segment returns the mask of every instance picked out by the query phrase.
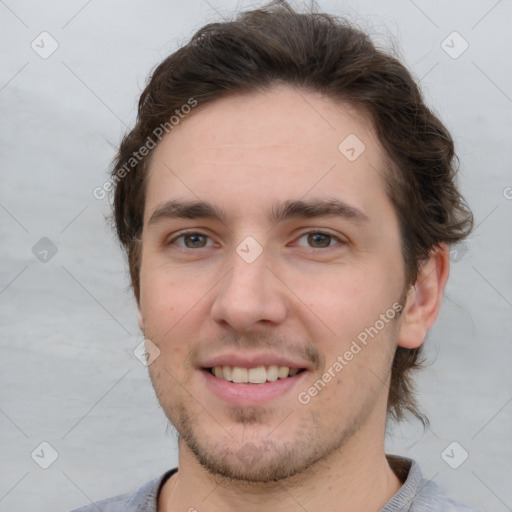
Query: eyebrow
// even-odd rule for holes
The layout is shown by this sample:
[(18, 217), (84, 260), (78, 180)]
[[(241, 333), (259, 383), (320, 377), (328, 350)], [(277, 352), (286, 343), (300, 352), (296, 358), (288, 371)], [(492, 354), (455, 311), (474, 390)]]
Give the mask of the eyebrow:
[[(269, 219), (271, 223), (276, 224), (290, 219), (299, 218), (340, 217), (358, 223), (370, 222), (368, 216), (359, 209), (339, 199), (327, 198), (329, 199), (295, 200), (291, 200), (275, 203), (270, 210)], [(164, 220), (179, 218), (192, 219), (207, 219), (216, 220), (226, 224), (228, 217), (224, 210), (211, 203), (199, 200), (195, 201), (171, 200), (158, 207), (153, 213), (148, 221), (148, 225), (152, 225)]]

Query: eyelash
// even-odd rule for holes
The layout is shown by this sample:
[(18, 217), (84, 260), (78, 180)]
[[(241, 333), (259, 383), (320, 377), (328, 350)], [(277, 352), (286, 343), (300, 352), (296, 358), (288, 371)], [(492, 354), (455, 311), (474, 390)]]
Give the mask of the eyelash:
[[(336, 241), (341, 244), (345, 246), (346, 242), (331, 233), (319, 230), (312, 230), (301, 234), (297, 240), (299, 240), (306, 236), (313, 235), (323, 235), (328, 237), (332, 240)], [(195, 235), (203, 237), (210, 238), (209, 236), (203, 233), (195, 231), (185, 231), (187, 232), (182, 232), (167, 242), (166, 245), (173, 245), (177, 240), (186, 238), (186, 237)], [(323, 249), (330, 249), (335, 246), (329, 245), (326, 247), (319, 247), (321, 248), (309, 247), (309, 248), (314, 250)], [(194, 248), (179, 246), (180, 248), (194, 250)], [(197, 249), (203, 249), (207, 247), (200, 247)]]

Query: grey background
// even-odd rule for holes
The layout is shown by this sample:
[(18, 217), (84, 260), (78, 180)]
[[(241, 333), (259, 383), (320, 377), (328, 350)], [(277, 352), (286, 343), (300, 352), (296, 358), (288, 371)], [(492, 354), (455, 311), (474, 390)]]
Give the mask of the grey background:
[[(97, 499), (133, 490), (177, 463), (176, 439), (155, 399), (145, 367), (134, 357), (133, 350), (143, 339), (137, 328), (134, 302), (128, 290), (128, 278), (122, 255), (105, 221), (109, 203), (93, 198), (92, 190), (105, 182), (114, 147), (135, 118), (136, 103), (149, 70), (205, 23), (227, 16), (236, 8), (259, 4), (231, 0), (149, 1), (92, 0), (29, 2), (0, 0), (1, 59), (0, 63), (1, 153), (0, 219), (1, 233), (0, 296), (1, 312), (0, 511), (65, 511)], [(427, 100), (453, 133), (461, 163), (461, 186), (473, 210), (478, 228), (454, 259), (440, 318), (426, 340), (427, 352), (435, 363), (418, 377), (419, 398), (432, 423), (425, 435), (417, 423), (404, 424), (389, 436), (387, 450), (418, 459), (426, 477), (436, 480), (450, 495), (495, 512), (512, 510), (511, 372), (512, 284), (512, 185), (510, 132), (512, 117), (512, 1), (318, 1), (321, 10), (344, 15), (374, 33), (378, 43), (387, 46), (391, 37), (397, 41), (406, 63), (420, 81)], [(455, 30), (470, 44), (459, 58), (451, 58), (440, 45)], [(33, 40), (42, 47), (40, 32), (48, 31), (60, 46), (45, 60), (30, 47)], [(457, 462), (467, 450), (470, 458), (453, 470), (440, 455), (453, 440), (460, 444), (449, 455)], [(48, 442), (59, 456), (47, 470), (35, 463), (51, 462), (51, 449), (39, 443)], [(461, 48), (461, 41), (447, 39), (454, 52)], [(50, 239), (58, 252), (53, 253), (42, 237)]]

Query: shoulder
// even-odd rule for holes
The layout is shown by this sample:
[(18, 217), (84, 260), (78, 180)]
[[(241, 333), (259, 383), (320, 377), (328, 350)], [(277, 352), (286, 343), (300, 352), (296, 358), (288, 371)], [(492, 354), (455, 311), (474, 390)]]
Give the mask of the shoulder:
[(72, 512), (97, 512), (99, 508), (103, 512), (119, 512), (127, 510), (128, 503), (133, 496), (133, 494), (127, 493), (125, 494), (106, 499), (98, 501), (71, 511)]
[(477, 509), (449, 498), (444, 495), (440, 487), (434, 482), (423, 477), (420, 467), (414, 460), (392, 456), (388, 456), (388, 460), (392, 468), (399, 466), (403, 483), (402, 487), (380, 512), (396, 512), (404, 510), (411, 512), (479, 512)]
[(479, 512), (478, 510), (468, 505), (452, 499), (445, 496), (442, 492), (438, 485), (430, 481), (423, 479), (424, 486), (415, 498), (411, 512)]
[(145, 484), (136, 491), (119, 495), (98, 501), (71, 511), (72, 512), (98, 512), (98, 510), (105, 512), (157, 512), (157, 500), (160, 489), (167, 479), (177, 471), (176, 467)]

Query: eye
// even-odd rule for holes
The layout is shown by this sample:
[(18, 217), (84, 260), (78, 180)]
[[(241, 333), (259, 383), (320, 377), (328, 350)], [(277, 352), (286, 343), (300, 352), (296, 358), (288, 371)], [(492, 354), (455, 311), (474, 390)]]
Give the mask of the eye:
[(314, 231), (307, 233), (303, 234), (298, 240), (299, 241), (306, 238), (307, 242), (306, 242), (311, 248), (318, 249), (327, 248), (331, 247), (337, 243), (335, 242), (342, 243), (344, 242), (337, 237), (328, 233), (323, 232), (319, 231)]
[[(201, 233), (193, 232), (188, 232), (186, 233), (182, 233), (169, 241), (168, 244), (171, 245), (175, 244), (181, 247), (189, 249), (195, 249), (207, 247), (207, 241), (209, 238), (208, 236)], [(183, 243), (177, 243), (178, 240)]]

